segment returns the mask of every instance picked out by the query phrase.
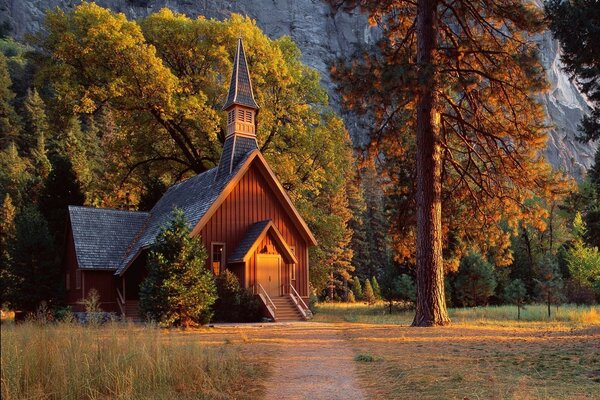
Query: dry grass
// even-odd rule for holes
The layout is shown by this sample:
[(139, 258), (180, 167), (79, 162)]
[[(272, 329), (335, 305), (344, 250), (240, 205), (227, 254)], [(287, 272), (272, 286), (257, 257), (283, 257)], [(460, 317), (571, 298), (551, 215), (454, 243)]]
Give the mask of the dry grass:
[(337, 323), (347, 325), (346, 335), (355, 353), (365, 359), (368, 355), (374, 362), (355, 362), (358, 374), (370, 398), (400, 399), (405, 398), (440, 399), (567, 399), (600, 398), (600, 316), (596, 308), (563, 307), (552, 320), (547, 321), (542, 306), (529, 306), (525, 315), (530, 321), (515, 321), (511, 319), (516, 310), (506, 307), (452, 310), (453, 326), (441, 328), (409, 328), (413, 313), (382, 314), (382, 307), (369, 307), (362, 305), (323, 305), (316, 317), (322, 321), (352, 321)]
[(222, 339), (219, 343), (207, 344), (194, 340), (197, 336), (184, 335), (155, 328), (112, 324), (96, 327), (88, 327), (72, 324), (54, 324), (42, 325), (31, 323), (18, 325), (3, 323), (1, 329), (1, 386), (2, 399), (180, 399), (254, 399), (262, 393), (261, 380), (266, 374), (266, 368), (243, 358), (242, 354), (235, 345), (226, 345)]

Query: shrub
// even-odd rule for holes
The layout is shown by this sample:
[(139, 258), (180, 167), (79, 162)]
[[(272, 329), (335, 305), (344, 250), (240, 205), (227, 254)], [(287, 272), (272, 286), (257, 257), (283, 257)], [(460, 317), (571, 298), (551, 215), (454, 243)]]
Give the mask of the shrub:
[(471, 252), (461, 260), (455, 283), (456, 296), (458, 301), (464, 306), (477, 306), (487, 304), (489, 298), (494, 292), (496, 286), (496, 282), (492, 265), (479, 254)]
[(547, 312), (549, 319), (551, 316), (551, 304), (560, 304), (563, 300), (563, 281), (559, 269), (557, 261), (550, 255), (546, 255), (541, 264), (535, 280), (536, 286), (536, 292), (538, 299), (545, 303), (547, 306)]
[(247, 290), (242, 288), (237, 277), (228, 270), (224, 270), (215, 280), (217, 293), (217, 299), (213, 305), (214, 315), (213, 320), (227, 322), (248, 322), (259, 321), (261, 317), (261, 307), (259, 301)]
[(205, 266), (207, 253), (199, 238), (190, 236), (190, 230), (182, 210), (174, 209), (172, 220), (166, 226), (162, 227), (155, 243), (151, 246), (147, 264), (148, 274), (140, 286), (140, 310), (147, 319), (153, 320), (164, 326), (187, 326), (207, 323), (212, 316), (212, 306), (216, 299), (216, 290), (213, 275)]
[(356, 275), (353, 280), (352, 286), (352, 290), (354, 293), (356, 299), (358, 300), (362, 300), (363, 298), (363, 293), (361, 284), (359, 279)]

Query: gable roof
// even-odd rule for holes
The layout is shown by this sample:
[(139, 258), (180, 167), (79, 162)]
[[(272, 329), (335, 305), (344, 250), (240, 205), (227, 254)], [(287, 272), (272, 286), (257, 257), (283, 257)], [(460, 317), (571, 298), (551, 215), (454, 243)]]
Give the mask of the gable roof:
[(69, 206), (68, 208), (77, 261), (80, 268), (89, 269), (114, 269), (118, 268), (129, 245), (143, 226), (149, 215), (147, 212), (130, 211), (74, 206)]
[(297, 259), (285, 241), (282, 235), (272, 221), (270, 219), (255, 223), (249, 228), (244, 237), (240, 242), (238, 246), (231, 255), (228, 261), (229, 263), (246, 262), (259, 244), (270, 231), (274, 240), (279, 246), (279, 249), (284, 259), (287, 263), (297, 263)]
[(227, 100), (223, 107), (223, 111), (235, 104), (244, 106), (255, 109), (259, 109), (259, 107), (255, 101), (245, 53), (241, 37), (240, 39), (239, 37), (233, 65), (233, 69), (230, 84)]

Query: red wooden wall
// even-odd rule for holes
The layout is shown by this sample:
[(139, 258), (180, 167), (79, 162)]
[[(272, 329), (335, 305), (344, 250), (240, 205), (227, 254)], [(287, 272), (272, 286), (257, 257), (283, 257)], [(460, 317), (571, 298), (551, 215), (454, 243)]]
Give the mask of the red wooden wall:
[[(225, 259), (233, 252), (252, 224), (264, 220), (271, 219), (279, 230), (288, 245), (295, 248), (296, 259), (298, 259), (296, 289), (302, 297), (308, 297), (308, 275), (307, 244), (281, 204), (258, 168), (254, 163), (199, 233), (209, 253), (209, 264), (210, 262), (211, 242), (226, 242)], [(254, 257), (252, 257), (244, 278), (246, 285), (252, 285), (255, 274)], [(284, 269), (284, 277), (287, 275), (288, 265)]]

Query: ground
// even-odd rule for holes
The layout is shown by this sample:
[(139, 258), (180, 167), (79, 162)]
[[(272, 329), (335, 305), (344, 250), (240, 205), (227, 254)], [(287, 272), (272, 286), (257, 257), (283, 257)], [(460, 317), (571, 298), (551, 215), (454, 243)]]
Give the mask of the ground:
[[(544, 307), (530, 307), (522, 313), (528, 321), (513, 321), (515, 310), (509, 307), (451, 311), (453, 326), (441, 328), (409, 328), (411, 313), (385, 314), (382, 306), (346, 306), (324, 305), (310, 323), (219, 325), (193, 330), (162, 330), (157, 334), (145, 332), (152, 340), (165, 344), (165, 350), (180, 349), (203, 351), (205, 366), (178, 382), (193, 382), (192, 374), (199, 373), (206, 382), (196, 387), (174, 387), (177, 392), (186, 394), (185, 398), (303, 399), (600, 399), (600, 315), (597, 308), (563, 307), (549, 320), (544, 320)], [(5, 357), (5, 333), (16, 333), (3, 326), (2, 378), (3, 394), (7, 394), (5, 377), (10, 376)], [(192, 354), (174, 361), (179, 365), (192, 363)], [(145, 394), (138, 398), (168, 398), (169, 388), (163, 388), (166, 397)], [(52, 339), (55, 335), (45, 332), (45, 339)], [(109, 331), (111, 337), (118, 335), (118, 331)], [(6, 396), (6, 398), (25, 398), (25, 396)], [(221, 386), (229, 379), (228, 387)], [(129, 337), (139, 337), (137, 332)]]

